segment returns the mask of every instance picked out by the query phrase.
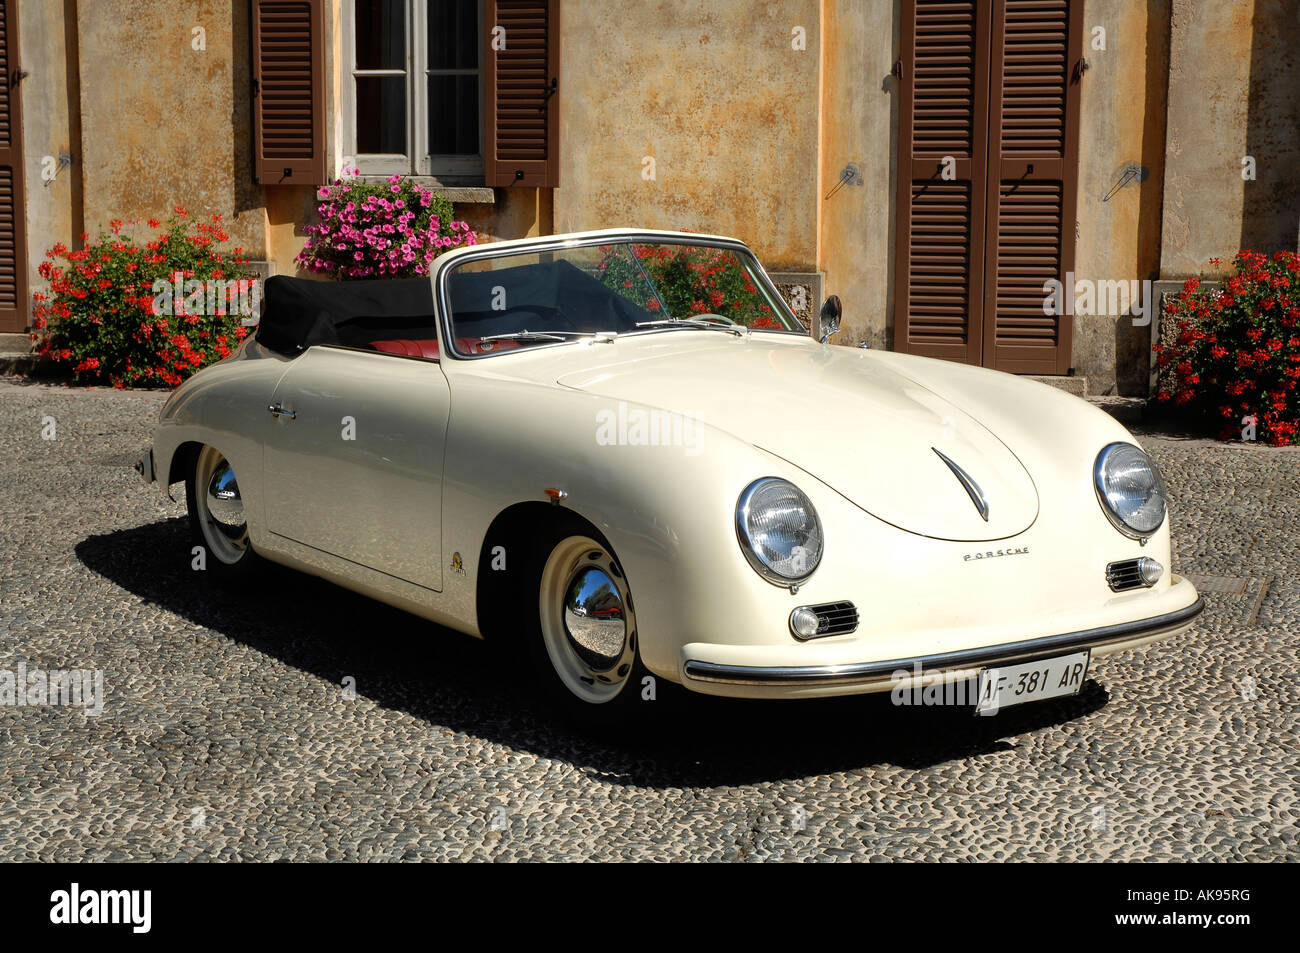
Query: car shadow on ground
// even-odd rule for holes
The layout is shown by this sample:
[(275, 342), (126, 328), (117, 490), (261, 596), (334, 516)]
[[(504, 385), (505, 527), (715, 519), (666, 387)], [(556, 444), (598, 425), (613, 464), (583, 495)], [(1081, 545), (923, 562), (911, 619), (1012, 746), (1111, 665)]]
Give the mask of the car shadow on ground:
[(399, 710), (430, 723), (540, 756), (567, 761), (594, 778), (613, 783), (659, 787), (687, 787), (748, 784), (891, 764), (914, 769), (1014, 750), (1015, 736), (1090, 715), (1108, 703), (1106, 690), (1090, 679), (1079, 696), (1008, 709), (993, 717), (976, 717), (969, 709), (894, 706), (888, 694), (812, 700), (758, 702), (700, 696), (661, 683), (660, 696), (639, 732), (611, 739), (593, 736), (528, 700), (519, 683), (527, 678), (526, 659), (517, 660), (518, 678), (503, 675), (515, 662), (483, 643), (304, 574), (266, 563), (255, 578), (233, 589), (191, 569), (186, 521), (177, 518), (87, 538), (74, 548), (81, 563), (123, 589), (186, 620), (342, 688), (344, 677), (355, 677), (357, 693), (385, 708)]

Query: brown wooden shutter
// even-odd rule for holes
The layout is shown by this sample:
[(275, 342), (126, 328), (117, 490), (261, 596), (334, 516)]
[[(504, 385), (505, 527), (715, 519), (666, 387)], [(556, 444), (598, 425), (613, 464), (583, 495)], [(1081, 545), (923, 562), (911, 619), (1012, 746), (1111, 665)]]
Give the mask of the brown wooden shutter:
[[(559, 115), (558, 100), (560, 35), (559, 0), (485, 0), (485, 182), (490, 186), (558, 187), (559, 183)], [(492, 50), (493, 29), (498, 26), (505, 29), (505, 50)]]
[(23, 167), (19, 86), (18, 45), (16, 0), (0, 0), (0, 332), (20, 332), (27, 329), (29, 316), (25, 230), (25, 194), (23, 184)]
[(261, 184), (322, 184), (326, 182), (326, 157), (324, 120), (325, 74), (323, 0), (252, 0), (252, 63), (254, 147), (254, 179)]
[[(989, 3), (972, 0), (902, 0), (902, 47), (899, 68), (900, 134), (897, 193), (898, 218), (895, 287), (895, 350), (968, 363), (980, 363), (981, 336), (982, 270), (980, 239), (984, 232), (986, 192), (984, 158), (987, 148), (987, 75)], [(943, 179), (944, 157), (954, 159), (954, 178)]]
[(1015, 373), (1064, 374), (1070, 369), (1072, 353), (1072, 317), (1044, 314), (1044, 282), (1054, 278), (1063, 281), (1074, 265), (1080, 61), (1083, 3), (1075, 0), (999, 0), (994, 4), (990, 113), (992, 117), (987, 198), (991, 216), (985, 248), (984, 365)]

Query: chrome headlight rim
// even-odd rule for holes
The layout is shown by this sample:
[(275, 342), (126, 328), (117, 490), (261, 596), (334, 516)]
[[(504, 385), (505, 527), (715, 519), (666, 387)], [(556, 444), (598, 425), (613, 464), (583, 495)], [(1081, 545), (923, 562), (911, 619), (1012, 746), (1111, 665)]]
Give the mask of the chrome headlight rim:
[[(814, 574), (820, 563), (825, 547), (825, 540), (820, 518), (810, 498), (797, 485), (782, 477), (766, 476), (753, 481), (743, 490), (738, 498), (735, 510), (735, 528), (740, 549), (755, 572), (771, 584), (784, 588), (798, 588)], [(806, 571), (796, 576), (786, 576), (776, 571), (761, 558), (749, 536), (748, 519), (753, 498), (759, 490), (773, 484), (781, 484), (791, 489), (799, 497), (820, 537), (820, 544)]]
[[(1100, 507), (1113, 527), (1123, 535), (1144, 544), (1164, 526), (1168, 516), (1168, 499), (1163, 476), (1157, 463), (1143, 449), (1132, 443), (1117, 440), (1105, 446), (1098, 454), (1094, 463), (1093, 477), (1094, 487)], [(1155, 527), (1149, 530), (1142, 530), (1132, 527), (1112, 508), (1107, 490), (1107, 464), (1111, 456), (1120, 449), (1135, 450), (1147, 459), (1157, 481), (1156, 489), (1161, 501), (1161, 516)]]

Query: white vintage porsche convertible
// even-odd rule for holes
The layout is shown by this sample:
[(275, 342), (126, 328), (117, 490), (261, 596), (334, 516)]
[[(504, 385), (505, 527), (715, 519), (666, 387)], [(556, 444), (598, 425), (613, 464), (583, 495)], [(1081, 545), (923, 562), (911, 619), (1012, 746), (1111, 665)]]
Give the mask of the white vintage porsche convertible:
[(141, 469), (147, 482), (185, 483), (192, 533), (215, 574), (244, 575), (259, 557), (309, 572), (470, 635), (516, 641), (556, 699), (596, 720), (621, 718), (653, 694), (653, 676), (718, 695), (785, 698), (966, 685), (979, 711), (1077, 692), (1092, 659), (1185, 631), (1204, 605), (1190, 582), (1171, 573), (1165, 487), (1157, 467), (1117, 421), (1073, 396), (1019, 377), (930, 359), (826, 344), (838, 325), (838, 299), (827, 299), (816, 340), (801, 328), (750, 251), (735, 239), (668, 232), (613, 230), (461, 248), (438, 259), (431, 279), (334, 283), (270, 278), (258, 331), (234, 355), (194, 376), (170, 396)]

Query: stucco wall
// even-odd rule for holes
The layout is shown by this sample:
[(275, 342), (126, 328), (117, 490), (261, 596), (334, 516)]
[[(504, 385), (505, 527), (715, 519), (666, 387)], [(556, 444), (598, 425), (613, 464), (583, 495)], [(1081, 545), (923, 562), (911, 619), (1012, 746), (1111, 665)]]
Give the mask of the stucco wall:
[[(278, 273), (294, 273), (294, 258), (305, 240), (305, 226), (315, 220), (315, 188), (300, 186), (260, 186), (253, 182), (248, 3), (225, 0), (151, 0), (147, 27), (142, 26), (139, 0), (52, 3), (24, 2), (20, 10), (24, 64), (37, 64), (24, 87), (27, 214), (32, 275), (44, 250), (58, 240), (71, 244), (82, 229), (96, 235), (113, 219), (164, 217), (178, 204), (197, 216), (222, 215), (233, 244), (254, 258), (269, 259)], [(500, 192), (496, 203), (458, 205), (456, 210), (488, 239), (521, 237), (552, 231), (550, 193), (521, 189)], [(336, 173), (340, 167), (341, 0), (327, 3), (327, 119), (328, 164)], [(75, 164), (47, 187), (40, 179), (41, 158), (62, 151), (72, 152)], [(203, 50), (194, 49), (194, 28), (203, 28)]]
[[(720, 0), (706, 5), (664, 0), (614, 4), (603, 0), (565, 0), (562, 14), (561, 185), (553, 197), (556, 232), (624, 225), (729, 233), (750, 243), (770, 270), (814, 271), (817, 261), (819, 48), (821, 41), (818, 0), (787, 0), (778, 4), (751, 0)], [(792, 50), (793, 28), (804, 27), (807, 49)], [(653, 157), (655, 179), (643, 178), (644, 157)]]
[[(748, 240), (772, 271), (825, 273), (825, 290), (843, 297), (846, 321), (838, 342), (887, 346), (892, 332), (897, 107), (890, 70), (898, 47), (899, 0), (717, 0), (697, 6), (662, 0), (634, 4), (565, 0), (562, 19), (561, 189), (498, 189), (495, 204), (458, 204), (456, 212), (489, 239), (626, 224), (724, 232)], [(1296, 247), (1300, 221), (1300, 11), (1293, 0), (1251, 0), (1213, 5), (1190, 0), (1087, 0), (1077, 223), (1076, 274), (1096, 281), (1172, 277), (1207, 270), (1209, 257), (1228, 257), (1239, 248)], [(247, 3), (224, 0), (153, 0), (146, 25), (135, 0), (23, 1), (20, 7), (24, 106), (29, 264), (33, 272), (45, 247), (106, 228), (110, 219), (164, 215), (177, 203), (197, 214), (221, 213), (235, 243), (287, 273), (315, 214), (313, 189), (252, 183)], [(1149, 337), (1129, 317), (1076, 317), (1073, 364), (1095, 393), (1142, 393)], [(340, 0), (330, 0), (328, 54), (330, 168), (339, 167)], [(42, 158), (70, 151), (74, 163), (48, 184), (40, 178)], [(848, 163), (856, 165), (863, 184), (833, 188)], [(1146, 175), (1105, 197), (1130, 164)], [(1242, 181), (1241, 158), (1255, 157), (1257, 181)], [(1089, 46), (1095, 26), (1106, 28), (1106, 51)], [(194, 27), (205, 29), (206, 50), (193, 50)], [(793, 49), (794, 28), (802, 27), (805, 50)], [(654, 179), (647, 179), (645, 157), (654, 158)]]
[[(562, 183), (560, 190), (498, 190), (496, 203), (458, 205), (456, 210), (488, 240), (626, 223), (735, 233), (750, 242), (773, 270), (810, 271), (818, 268), (819, 4), (816, 0), (779, 4), (750, 0), (724, 0), (703, 11), (668, 1), (623, 7), (594, 0), (568, 0), (563, 10)], [(30, 239), (33, 250), (107, 228), (110, 219), (162, 216), (180, 204), (196, 215), (222, 214), (234, 243), (256, 258), (269, 258), (279, 272), (291, 272), (306, 224), (314, 220), (314, 190), (302, 187), (261, 187), (252, 182), (247, 3), (224, 0), (152, 0), (146, 30), (136, 0), (97, 0), (75, 4), (23, 3), (25, 60), (61, 70), (64, 46), (71, 50), (68, 84), (28, 81), (27, 128)], [(339, 168), (340, 0), (327, 3), (329, 168)], [(39, 156), (49, 148), (69, 148), (76, 163), (51, 195), (39, 195)], [(656, 160), (654, 181), (641, 177), (647, 154)], [(203, 28), (206, 50), (193, 50), (193, 28)], [(792, 49), (794, 27), (804, 28), (804, 50)], [(69, 120), (68, 104), (80, 107), (78, 121)]]
[(1300, 4), (1293, 0), (1256, 0), (1252, 28), (1252, 44), (1246, 139), (1247, 152), (1257, 158), (1257, 179), (1243, 184), (1243, 208), (1240, 244), (1243, 248), (1271, 251), (1300, 248)]
[[(897, 99), (895, 82), (890, 71), (896, 55), (899, 13), (897, 0), (869, 3), (858, 0), (826, 0), (823, 31), (827, 39), (823, 51), (821, 188), (816, 198), (820, 211), (819, 267), (825, 274), (825, 292), (840, 295), (844, 308), (842, 332), (832, 340), (849, 345), (865, 342), (882, 349), (889, 346), (892, 323), (892, 266), (894, 253)], [(858, 171), (862, 183), (838, 185), (843, 170), (852, 163)]]
[[(81, 232), (82, 160), (80, 145), (75, 25), (65, 30), (64, 4), (50, 2), (22, 3), (18, 11), (21, 64), (30, 73), (20, 86), (22, 100), (28, 272), (33, 291), (42, 288), (36, 270), (46, 250), (59, 241), (66, 243)], [(71, 157), (71, 165), (58, 168), (52, 180), (42, 178), (48, 156), (57, 162), (64, 153)]]
[[(1219, 271), (1208, 264), (1212, 256), (1227, 260), (1242, 246), (1262, 251), (1297, 247), (1300, 217), (1300, 6), (1292, 0), (1259, 0), (1209, 4), (1196, 0), (1173, 0), (1165, 193), (1160, 271), (1164, 278)], [(1253, 182), (1242, 179), (1242, 159), (1254, 157), (1257, 177)]]
[[(260, 191), (251, 181), (247, 95), (235, 96), (236, 85), (247, 90), (248, 58), (247, 5), (223, 0), (153, 0), (145, 18), (137, 0), (95, 0), (77, 4), (85, 223), (92, 234), (106, 228), (110, 219), (156, 216), (182, 204), (194, 215), (223, 214), (232, 242), (257, 255), (265, 249), (265, 220)], [(204, 29), (206, 50), (192, 49), (193, 28)]]
[[(1168, 67), (1169, 0), (1134, 3), (1129, 0), (1089, 0), (1085, 6), (1083, 54), (1090, 66), (1082, 78), (1076, 223), (1066, 223), (1066, 237), (1077, 227), (1075, 272), (1078, 278), (1098, 282), (1154, 279), (1158, 276)], [(1073, 364), (1076, 374), (1088, 377), (1089, 394), (1146, 395), (1151, 327), (1135, 327), (1132, 316), (1076, 315), (1074, 321)], [(1103, 39), (1095, 30), (1104, 29), (1104, 51), (1092, 48)], [(1127, 175), (1129, 169), (1140, 170), (1136, 176)]]

